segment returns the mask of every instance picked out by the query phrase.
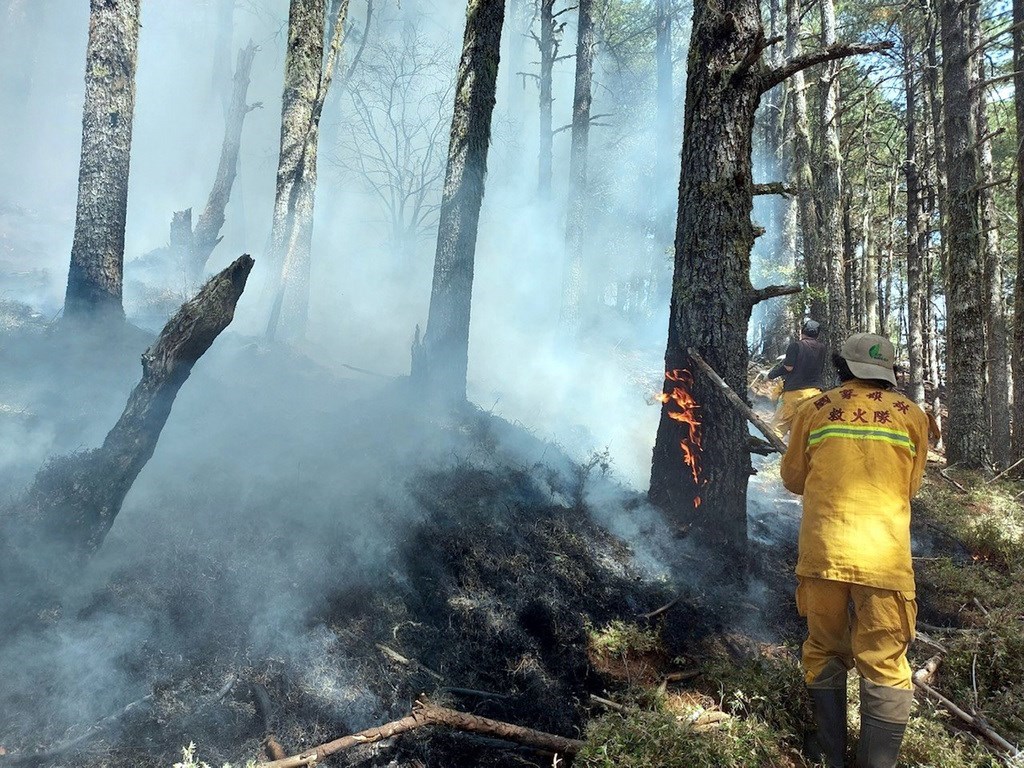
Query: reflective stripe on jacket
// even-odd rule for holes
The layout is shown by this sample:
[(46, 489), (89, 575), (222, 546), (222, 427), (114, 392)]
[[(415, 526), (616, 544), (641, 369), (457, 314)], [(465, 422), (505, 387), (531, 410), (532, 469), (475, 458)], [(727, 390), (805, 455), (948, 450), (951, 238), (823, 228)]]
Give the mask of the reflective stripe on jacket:
[(802, 404), (794, 419), (789, 447), (780, 467), (785, 488), (804, 497), (797, 569), (798, 575), (911, 592), (915, 589), (910, 550), (910, 500), (920, 487), (928, 452), (928, 422), (923, 410), (902, 395), (855, 379)]

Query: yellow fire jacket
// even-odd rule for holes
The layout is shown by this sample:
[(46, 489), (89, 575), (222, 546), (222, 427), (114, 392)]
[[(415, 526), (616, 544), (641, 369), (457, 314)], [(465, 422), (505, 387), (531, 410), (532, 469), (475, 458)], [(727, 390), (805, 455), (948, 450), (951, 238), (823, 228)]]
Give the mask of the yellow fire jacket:
[(915, 590), (910, 543), (910, 500), (920, 488), (927, 458), (928, 444), (928, 419), (919, 407), (899, 393), (880, 389), (855, 379), (802, 404), (795, 417), (788, 450), (782, 460), (781, 475), (786, 488), (805, 497), (799, 538), (798, 575), (859, 584), (886, 589), (910, 592)]

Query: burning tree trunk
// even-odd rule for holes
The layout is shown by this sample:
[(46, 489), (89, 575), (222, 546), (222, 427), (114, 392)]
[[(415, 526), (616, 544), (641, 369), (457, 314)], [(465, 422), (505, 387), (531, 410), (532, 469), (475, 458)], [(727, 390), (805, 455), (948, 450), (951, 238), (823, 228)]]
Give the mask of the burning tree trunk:
[(971, 59), (967, 39), (967, 6), (959, 0), (940, 0), (943, 61), (944, 120), (948, 184), (948, 208), (946, 240), (948, 244), (948, 310), (947, 333), (949, 412), (946, 440), (948, 462), (969, 466), (982, 466), (989, 458), (988, 426), (980, 415), (985, 414), (985, 372), (984, 319), (982, 295), (983, 269), (978, 217), (979, 204), (975, 117), (971, 102)]
[[(818, 202), (820, 207), (821, 257), (825, 264), (828, 289), (828, 339), (833, 349), (838, 349), (849, 333), (843, 242), (842, 209), (841, 157), (839, 137), (839, 63), (834, 61), (824, 65), (820, 83), (820, 159), (816, 171), (818, 186)], [(822, 47), (827, 48), (836, 43), (836, 25), (834, 0), (820, 0)]]
[(123, 317), (122, 296), (124, 243), (134, 107), (140, 0), (91, 0), (89, 35), (86, 61), (85, 96), (76, 220), (65, 302), (65, 315), (69, 317), (96, 315)]
[(461, 402), (466, 397), (469, 333), (476, 238), (485, 185), (487, 158), (499, 65), (499, 47), (504, 16), (504, 0), (468, 0), (467, 15), (463, 48), (458, 74), (445, 182), (443, 190), (428, 321), (422, 344), (414, 347), (411, 376), (427, 386), (432, 395), (451, 402)]
[(834, 46), (814, 54), (794, 58), (776, 69), (759, 63), (768, 43), (762, 28), (759, 0), (726, 0), (720, 4), (698, 3), (694, 6), (685, 115), (673, 292), (670, 316), (662, 413), (653, 456), (650, 499), (674, 514), (681, 523), (695, 525), (713, 544), (743, 548), (746, 540), (746, 486), (750, 469), (745, 418), (723, 400), (723, 396), (707, 378), (692, 376), (688, 346), (699, 352), (733, 390), (745, 393), (748, 358), (745, 334), (753, 305), (783, 292), (778, 289), (755, 290), (750, 283), (750, 253), (756, 234), (750, 219), (753, 191), (751, 156), (754, 117), (762, 94), (791, 75), (811, 65), (874, 48), (869, 46)]
[[(821, 322), (827, 315), (827, 278), (825, 264), (821, 257), (818, 217), (815, 200), (815, 185), (810, 163), (811, 151), (809, 132), (808, 110), (803, 72), (797, 72), (791, 78), (788, 85), (790, 98), (793, 142), (793, 175), (797, 190), (799, 227), (801, 235), (804, 267), (808, 289), (810, 316)], [(787, 19), (786, 56), (791, 60), (800, 55), (801, 11), (801, 0), (786, 0)]]
[(152, 455), (178, 392), (190, 374), (192, 367), (230, 322), (254, 261), (248, 256), (243, 256), (213, 278), (170, 319), (159, 336), (142, 357), (143, 377), (131, 394), (122, 415), (100, 448), (52, 461), (39, 472), (25, 498), (15, 505), (14, 537), (6, 530), (7, 539), (24, 547), (52, 541), (65, 548), (74, 561), (99, 549), (134, 481)]
[(268, 250), (272, 267), (280, 268), (280, 277), (266, 335), (273, 339), (279, 331), (289, 340), (304, 337), (308, 317), (313, 219), (317, 173), (317, 156), (320, 119), (340, 49), (349, 5), (348, 0), (340, 2), (326, 63), (324, 63), (325, 10), (323, 0), (291, 0), (282, 117), (281, 144), (272, 230)]
[(917, 89), (914, 76), (914, 49), (913, 24), (911, 20), (905, 19), (902, 33), (905, 100), (906, 109), (905, 124), (906, 157), (904, 168), (906, 178), (907, 270), (909, 381), (908, 396), (917, 403), (923, 403), (925, 399), (924, 380), (924, 347), (923, 336), (924, 300), (922, 280), (921, 221), (920, 179), (917, 161), (918, 146), (917, 133)]
[(587, 159), (591, 113), (593, 64), (595, 49), (595, 37), (593, 15), (593, 0), (578, 0), (578, 37), (576, 53), (576, 72), (571, 133), (570, 175), (566, 238), (568, 262), (563, 282), (562, 319), (563, 330), (572, 336), (579, 331), (584, 288), (583, 246), (586, 223), (587, 176)]

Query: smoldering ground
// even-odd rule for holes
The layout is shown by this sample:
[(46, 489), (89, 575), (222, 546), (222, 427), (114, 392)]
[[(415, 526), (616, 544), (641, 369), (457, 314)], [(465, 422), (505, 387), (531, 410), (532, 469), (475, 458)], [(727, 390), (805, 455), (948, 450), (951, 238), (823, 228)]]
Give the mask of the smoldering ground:
[[(0, 745), (17, 755), (62, 745), (134, 700), (144, 703), (56, 762), (67, 765), (167, 764), (192, 739), (211, 761), (252, 757), (269, 721), (284, 743), (296, 748), (404, 714), (416, 693), (463, 686), (511, 697), (454, 703), (573, 736), (584, 722), (578, 699), (599, 684), (584, 655), (588, 626), (653, 610), (685, 587), (707, 616), (684, 604), (672, 616), (672, 648), (740, 619), (763, 633), (765, 621), (742, 616), (702, 573), (702, 558), (641, 500), (658, 413), (650, 394), (659, 388), (667, 304), (627, 308), (619, 298), (635, 280), (666, 280), (670, 259), (650, 231), (648, 187), (652, 172), (649, 79), (628, 60), (604, 65), (595, 113), (607, 90), (627, 83), (638, 94), (593, 135), (594, 290), (590, 335), (576, 346), (556, 337), (565, 246), (562, 201), (568, 134), (555, 137), (555, 190), (549, 202), (536, 196), (536, 90), (528, 78), (502, 75), (479, 244), (471, 344), (470, 398), (481, 407), (444, 421), (423, 412), (419, 394), (403, 379), (415, 326), (427, 316), (433, 249), (429, 227), (398, 260), (382, 234), (384, 214), (364, 180), (344, 172), (344, 148), (358, 143), (342, 94), (323, 131), (338, 141), (325, 149), (314, 231), (314, 282), (309, 339), (299, 350), (265, 343), (264, 285), (272, 276), (260, 260), (273, 200), (286, 3), (255, 2), (236, 7), (231, 51), (252, 37), (260, 45), (248, 100), (265, 105), (247, 117), (236, 189), (211, 270), (249, 249), (258, 265), (231, 328), (199, 363), (181, 392), (153, 457), (133, 488), (102, 550), (73, 586), (2, 644), (0, 652)], [(22, 4), (40, 38), (6, 38), (1, 112), (15, 151), (0, 173), (5, 273), (19, 275), (4, 311), (0, 483), (11, 504), (47, 458), (99, 445), (138, 377), (138, 358), (161, 320), (140, 311), (139, 286), (183, 296), (191, 288), (178, 282), (148, 283), (130, 262), (166, 242), (171, 212), (205, 200), (220, 147), (221, 118), (211, 60), (195, 53), (214, 46), (214, 4), (144, 7), (127, 240), (129, 318), (146, 328), (86, 343), (52, 321), (60, 308), (73, 222), (86, 20), (82, 6)], [(465, 16), (457, 4), (422, 1), (380, 11), (371, 33), (400, 47), (411, 23), (432, 50), (448, 51), (438, 68), (453, 73)], [(410, 753), (468, 765), (512, 759), (453, 736), (411, 742)], [(18, 55), (43, 40), (68, 53), (21, 78)], [(572, 67), (564, 62), (555, 69), (556, 110), (571, 104)], [(385, 657), (376, 645), (385, 643), (442, 675), (444, 682)], [(274, 712), (257, 712), (257, 687), (266, 688)], [(31, 555), (44, 571), (51, 553), (42, 548)], [(28, 585), (4, 583), (5, 598)], [(365, 6), (352, 4), (357, 25)]]

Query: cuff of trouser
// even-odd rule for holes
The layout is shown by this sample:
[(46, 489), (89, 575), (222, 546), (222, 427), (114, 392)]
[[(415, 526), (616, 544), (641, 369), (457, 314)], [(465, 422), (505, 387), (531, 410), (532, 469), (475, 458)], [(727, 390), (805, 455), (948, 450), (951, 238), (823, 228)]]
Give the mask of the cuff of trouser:
[(906, 724), (911, 711), (914, 695), (912, 690), (879, 685), (862, 677), (860, 684), (861, 710), (862, 716), (867, 716), (882, 722), (898, 724)]
[(848, 668), (844, 661), (836, 657), (832, 657), (813, 680), (807, 683), (808, 688), (817, 689), (846, 689), (847, 681)]

